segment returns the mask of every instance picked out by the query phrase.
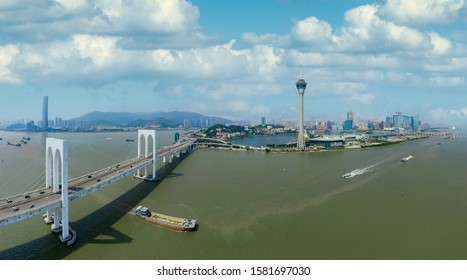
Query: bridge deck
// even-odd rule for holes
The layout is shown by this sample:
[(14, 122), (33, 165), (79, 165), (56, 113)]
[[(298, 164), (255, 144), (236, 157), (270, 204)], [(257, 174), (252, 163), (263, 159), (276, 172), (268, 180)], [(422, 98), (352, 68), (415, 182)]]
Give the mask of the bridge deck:
[[(38, 190), (32, 191), (26, 194), (21, 194), (2, 199), (0, 201), (0, 226), (9, 224), (44, 213), (49, 210), (61, 205), (61, 192), (57, 193), (53, 193), (52, 188), (44, 188)], [(72, 201), (98, 190), (129, 175), (136, 173), (140, 169), (153, 164), (152, 154), (146, 158), (142, 157), (132, 159), (72, 179), (68, 181), (69, 200)], [(193, 144), (195, 140), (190, 140), (175, 144), (162, 150), (157, 151), (155, 159), (172, 154), (184, 149)]]

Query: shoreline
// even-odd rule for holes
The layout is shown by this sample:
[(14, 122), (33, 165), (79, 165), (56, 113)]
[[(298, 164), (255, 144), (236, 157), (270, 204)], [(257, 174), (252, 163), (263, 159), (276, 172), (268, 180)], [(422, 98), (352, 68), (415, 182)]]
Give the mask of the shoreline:
[(305, 149), (299, 149), (290, 147), (280, 148), (249, 146), (234, 144), (229, 142), (223, 143), (198, 143), (198, 147), (202, 148), (213, 149), (225, 150), (240, 151), (258, 151), (276, 153), (282, 153), (311, 152), (309, 153), (318, 152), (333, 152), (351, 150), (355, 150), (374, 149), (406, 143), (416, 141), (423, 140), (427, 140), (431, 138), (427, 136), (415, 138), (398, 141), (387, 142), (381, 143), (373, 143), (366, 145), (332, 148), (323, 148), (309, 147)]

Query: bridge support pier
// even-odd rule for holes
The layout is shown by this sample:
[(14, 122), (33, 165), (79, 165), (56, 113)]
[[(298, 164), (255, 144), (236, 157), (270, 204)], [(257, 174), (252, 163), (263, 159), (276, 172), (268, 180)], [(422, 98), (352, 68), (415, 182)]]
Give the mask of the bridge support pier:
[[(135, 175), (136, 178), (152, 181), (157, 181), (158, 179), (156, 175), (156, 152), (157, 154), (156, 145), (156, 130), (138, 130), (138, 157), (145, 156), (143, 157), (148, 158), (149, 154), (149, 140), (152, 139), (152, 158), (153, 162), (152, 167), (152, 174), (148, 174), (148, 166), (145, 167), (145, 172), (144, 176), (141, 175), (139, 169)], [(142, 142), (144, 139), (144, 155), (142, 149)]]
[(65, 140), (53, 138), (46, 138), (46, 187), (53, 187), (53, 193), (61, 193), (61, 218), (60, 215), (60, 207), (56, 207), (52, 210), (48, 210), (44, 220), (47, 224), (52, 223), (51, 228), (52, 232), (61, 232), (60, 240), (68, 245), (73, 244), (76, 239), (76, 234), (71, 234), (70, 231), (68, 216), (68, 204), (69, 200), (68, 195), (68, 142)]

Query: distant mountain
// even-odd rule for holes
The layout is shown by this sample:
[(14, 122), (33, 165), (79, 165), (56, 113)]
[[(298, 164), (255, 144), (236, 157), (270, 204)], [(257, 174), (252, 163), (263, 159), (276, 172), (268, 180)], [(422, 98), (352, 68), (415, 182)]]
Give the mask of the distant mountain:
[(189, 112), (181, 112), (177, 111), (169, 112), (152, 112), (142, 113), (120, 112), (104, 112), (95, 111), (86, 114), (74, 120), (79, 121), (87, 121), (91, 126), (104, 125), (110, 125), (122, 127), (133, 127), (151, 125), (159, 125), (162, 127), (177, 127), (184, 124), (184, 120), (188, 120), (191, 127), (199, 127), (204, 126), (206, 120), (209, 120), (209, 126), (213, 123), (221, 123), (228, 124), (233, 122), (224, 118), (205, 116), (197, 113)]

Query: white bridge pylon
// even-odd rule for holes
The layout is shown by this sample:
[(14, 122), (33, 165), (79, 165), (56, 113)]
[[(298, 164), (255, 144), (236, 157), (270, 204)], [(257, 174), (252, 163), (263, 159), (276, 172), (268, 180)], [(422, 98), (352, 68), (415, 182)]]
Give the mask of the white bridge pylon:
[(59, 206), (47, 211), (44, 221), (47, 223), (53, 223), (51, 227), (52, 231), (57, 232), (62, 232), (60, 239), (62, 242), (73, 243), (76, 236), (73, 230), (69, 227), (68, 210), (68, 141), (55, 138), (46, 138), (46, 188), (52, 188), (54, 193), (61, 193), (61, 222), (60, 219)]
[[(149, 155), (149, 143), (152, 142), (152, 152), (153, 162), (152, 166), (153, 170), (151, 175), (148, 174), (148, 166), (145, 167), (145, 173), (143, 177), (140, 173), (140, 170), (137, 171), (136, 178), (144, 179), (145, 180), (154, 181), (158, 180), (156, 174), (156, 152), (157, 154), (156, 145), (156, 130), (150, 130), (144, 129), (146, 130), (138, 130), (138, 157), (144, 156), (146, 159)], [(143, 153), (142, 144), (144, 140), (144, 155)]]

